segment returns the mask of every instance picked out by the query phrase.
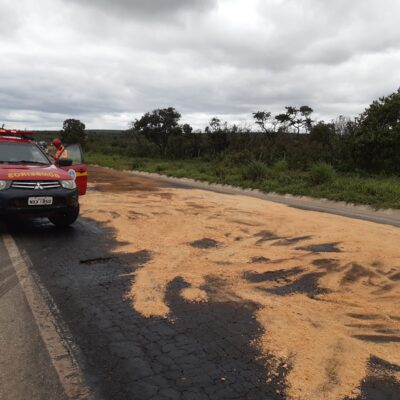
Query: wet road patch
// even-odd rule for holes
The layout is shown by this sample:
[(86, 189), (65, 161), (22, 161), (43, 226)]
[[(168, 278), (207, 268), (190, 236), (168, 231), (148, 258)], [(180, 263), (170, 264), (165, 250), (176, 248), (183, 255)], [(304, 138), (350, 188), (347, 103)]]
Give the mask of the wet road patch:
[(190, 243), (191, 246), (195, 248), (202, 249), (207, 249), (216, 248), (221, 244), (217, 241), (212, 239), (206, 238), (203, 239), (194, 241)]
[(146, 217), (146, 214), (141, 213), (134, 211), (129, 211), (128, 214), (128, 218), (131, 220), (136, 220), (143, 217)]
[(306, 295), (310, 298), (314, 298), (319, 295), (330, 293), (330, 289), (321, 288), (319, 285), (319, 279), (325, 274), (321, 273), (311, 273), (304, 275), (297, 280), (286, 285), (278, 287), (272, 288), (258, 288), (258, 289), (275, 295), (282, 296), (286, 296), (297, 293), (301, 293)]
[(338, 269), (339, 265), (339, 264), (338, 260), (332, 259), (317, 259), (312, 262), (313, 265), (318, 267), (323, 268), (328, 271), (333, 271)]
[(393, 342), (400, 343), (400, 336), (384, 335), (353, 335), (353, 338), (359, 339), (359, 340), (371, 342), (376, 343), (389, 343)]
[(363, 278), (369, 278), (377, 276), (374, 272), (369, 270), (361, 265), (357, 263), (352, 263), (348, 268), (348, 269), (343, 277), (341, 281), (342, 284), (345, 284), (354, 283)]
[(354, 328), (364, 330), (375, 330), (384, 328), (386, 325), (378, 323), (374, 324), (368, 324), (356, 323), (352, 323), (350, 324), (346, 324), (345, 326), (352, 328)]
[[(368, 363), (368, 368), (367, 377), (361, 382), (361, 394), (357, 400), (398, 400), (400, 391), (400, 382), (392, 376), (400, 371), (400, 366), (392, 364), (382, 359), (375, 356), (371, 356)], [(345, 400), (351, 400), (346, 398)]]
[(207, 207), (197, 203), (191, 202), (186, 202), (186, 205), (189, 207), (197, 209), (207, 209)]
[(365, 314), (349, 313), (348, 316), (355, 319), (366, 320), (377, 320), (381, 319), (381, 316), (373, 314)]
[(289, 238), (285, 238), (278, 241), (273, 244), (275, 246), (287, 246), (299, 243), (299, 242), (311, 239), (314, 236), (301, 236), (299, 237)]
[(400, 331), (399, 329), (383, 328), (378, 328), (380, 329), (376, 329), (375, 332), (378, 333), (386, 335), (400, 335)]
[[(282, 367), (273, 374), (269, 374), (268, 364), (277, 362), (271, 357), (263, 356), (256, 344), (264, 330), (254, 317), (259, 306), (251, 302), (236, 302), (220, 299), (218, 295), (221, 289), (225, 289), (224, 282), (215, 277), (208, 277), (202, 289), (207, 291), (211, 301), (204, 303), (193, 303), (184, 301), (180, 295), (181, 291), (190, 286), (182, 278), (177, 277), (169, 284), (166, 296), (166, 301), (170, 307), (174, 330), (178, 336), (178, 340), (173, 340), (166, 350), (166, 356), (172, 358), (175, 352), (180, 361), (181, 375), (186, 378), (183, 384), (198, 396), (193, 395), (193, 399), (200, 398), (199, 393), (206, 393), (211, 399), (264, 399), (269, 400), (284, 399), (286, 370)], [(179, 335), (190, 339), (190, 344), (179, 345)]]
[(397, 273), (393, 275), (390, 276), (390, 279), (393, 281), (400, 281), (400, 272), (398, 273)]
[[(370, 368), (379, 367), (385, 369), (383, 370), (388, 370), (394, 372), (400, 372), (400, 365), (397, 365), (390, 363), (387, 361), (375, 356), (371, 356), (369, 366)], [(400, 389), (399, 392), (397, 393), (400, 393)]]
[(230, 222), (241, 225), (252, 227), (258, 227), (262, 226), (262, 224), (257, 222), (234, 219), (232, 219), (228, 221)]
[(80, 264), (90, 265), (97, 264), (101, 264), (106, 263), (112, 261), (114, 261), (118, 258), (116, 257), (98, 257), (96, 258), (87, 259), (83, 260), (80, 260)]
[(253, 235), (254, 237), (259, 238), (256, 244), (259, 245), (269, 241), (277, 240), (282, 238), (276, 235), (276, 234), (272, 232), (267, 230), (263, 230)]
[(269, 271), (262, 273), (250, 272), (246, 272), (243, 277), (248, 281), (253, 283), (257, 283), (269, 281), (288, 281), (288, 278), (302, 273), (304, 270), (298, 267), (290, 269), (284, 269), (273, 271)]
[(336, 242), (337, 243), (335, 243), (313, 244), (308, 246), (301, 247), (297, 247), (296, 250), (307, 251), (314, 253), (339, 253), (342, 251), (337, 247), (339, 243), (340, 242)]
[(271, 261), (270, 259), (263, 256), (258, 256), (256, 257), (252, 257), (250, 261), (250, 263), (255, 264), (266, 264)]
[(233, 263), (228, 261), (216, 261), (215, 263), (216, 265), (225, 266), (229, 266), (233, 265)]

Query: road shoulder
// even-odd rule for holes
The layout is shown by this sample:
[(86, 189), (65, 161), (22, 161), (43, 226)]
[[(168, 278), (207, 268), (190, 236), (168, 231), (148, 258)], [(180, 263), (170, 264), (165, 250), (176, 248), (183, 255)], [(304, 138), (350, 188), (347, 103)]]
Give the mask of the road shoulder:
[[(18, 306), (25, 304), (24, 318), (19, 321), (22, 335), (28, 337), (27, 343), (30, 344), (32, 334), (37, 337), (36, 343), (31, 345), (31, 355), (20, 361), (17, 370), (24, 366), (31, 370), (31, 363), (34, 363), (40, 353), (47, 359), (34, 369), (45, 381), (40, 385), (38, 390), (55, 390), (57, 394), (51, 394), (51, 398), (88, 399), (92, 397), (85, 383), (79, 366), (74, 357), (74, 352), (67, 339), (68, 333), (59, 314), (58, 310), (51, 297), (43, 286), (32, 268), (31, 262), (27, 254), (22, 254), (12, 236), (6, 232), (2, 232), (2, 238), (3, 252), (8, 254), (8, 262), (6, 268), (11, 271), (14, 277), (15, 287), (20, 293), (19, 300), (11, 295), (9, 300), (16, 301)], [(58, 381), (55, 388), (47, 382), (50, 376), (55, 374), (53, 381)], [(25, 353), (20, 352), (21, 342), (14, 351), (18, 358)], [(5, 308), (8, 313), (14, 306), (5, 304)], [(29, 332), (23, 326), (28, 320)], [(10, 338), (5, 338), (5, 343), (13, 343)], [(38, 398), (43, 398), (42, 392)], [(9, 324), (1, 324), (9, 327)], [(10, 323), (16, 322), (11, 319)], [(37, 340), (41, 342), (39, 346)], [(25, 382), (22, 376), (21, 380)]]

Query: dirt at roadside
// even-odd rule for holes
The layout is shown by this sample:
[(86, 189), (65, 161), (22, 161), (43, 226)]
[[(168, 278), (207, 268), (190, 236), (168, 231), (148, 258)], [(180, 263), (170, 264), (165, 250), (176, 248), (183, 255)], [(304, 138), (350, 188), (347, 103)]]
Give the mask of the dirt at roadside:
[[(276, 363), (275, 368), (269, 366), (270, 380), (282, 368), (286, 369), (286, 397), (302, 400), (359, 398), (371, 375), (392, 384), (400, 384), (400, 230), (396, 228), (324, 214), (307, 212), (252, 198), (195, 190), (174, 188), (160, 181), (141, 178), (111, 170), (92, 168), (90, 172), (91, 186), (88, 196), (82, 199), (83, 214), (116, 230), (122, 252), (135, 252), (145, 249), (152, 253), (152, 259), (137, 273), (130, 295), (133, 307), (144, 316), (174, 318), (166, 301), (168, 286), (178, 278), (184, 281), (180, 296), (190, 303), (234, 301), (257, 304), (256, 319), (265, 328), (257, 344), (265, 355), (272, 354)], [(216, 283), (210, 287), (210, 280)]]
[(94, 167), (90, 167), (89, 187), (89, 191), (111, 192), (113, 193), (138, 192), (158, 191), (164, 187), (169, 187), (166, 183), (156, 180), (152, 180), (138, 177), (119, 171), (107, 168)]

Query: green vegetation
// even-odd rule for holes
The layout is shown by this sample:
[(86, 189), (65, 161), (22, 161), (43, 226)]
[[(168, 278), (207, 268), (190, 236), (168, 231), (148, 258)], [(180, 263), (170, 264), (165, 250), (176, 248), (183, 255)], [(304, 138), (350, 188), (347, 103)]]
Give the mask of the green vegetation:
[(64, 144), (79, 143), (83, 145), (85, 144), (86, 139), (85, 124), (78, 120), (74, 119), (66, 119), (63, 124), (63, 128), (61, 132), (61, 138)]
[(138, 163), (127, 157), (120, 156), (114, 155), (109, 155), (98, 153), (87, 152), (85, 155), (85, 161), (87, 164), (105, 166), (103, 167), (108, 167), (120, 170), (140, 170), (143, 164)]
[(267, 175), (267, 166), (263, 163), (259, 161), (252, 161), (249, 165), (244, 168), (242, 172), (242, 176), (245, 181), (260, 182), (264, 181)]
[(329, 165), (325, 163), (320, 163), (313, 165), (310, 170), (310, 181), (312, 185), (319, 185), (327, 183), (331, 183), (333, 180), (335, 175), (335, 171), (332, 166)]
[[(138, 158), (124, 157), (88, 152), (86, 158), (88, 163), (120, 169), (136, 170), (176, 177), (184, 177), (214, 183), (227, 184), (244, 188), (258, 189), (267, 192), (274, 192), (282, 194), (289, 193), (295, 195), (302, 195), (361, 204), (367, 204), (377, 208), (400, 208), (400, 178), (396, 177), (371, 176), (345, 173), (335, 174), (320, 184), (310, 184), (314, 168), (307, 171), (290, 170), (284, 167), (286, 162), (282, 161), (270, 167), (264, 165), (259, 169), (254, 162), (251, 167), (231, 164), (229, 161), (221, 162), (198, 160), (169, 160), (153, 158)], [(249, 169), (258, 173), (253, 176), (253, 172), (247, 175)], [(259, 179), (260, 170), (264, 175), (263, 179)], [(332, 171), (329, 165), (327, 170)]]
[(329, 123), (312, 119), (313, 109), (305, 105), (298, 107), (288, 106), (283, 113), (274, 116), (266, 110), (254, 112), (255, 129), (245, 126), (230, 125), (217, 117), (213, 117), (204, 131), (195, 131), (187, 124), (180, 125), (181, 114), (172, 107), (151, 111), (131, 123), (130, 129), (120, 132), (92, 131), (81, 129), (85, 126), (76, 120), (65, 121), (62, 133), (66, 133), (66, 124), (70, 135), (78, 135), (84, 143), (88, 162), (117, 168), (141, 170), (179, 177), (185, 177), (251, 188), (257, 188), (266, 192), (289, 193), (371, 205), (375, 207), (387, 207), (400, 208), (400, 89), (394, 93), (375, 101), (358, 117), (353, 120), (341, 116)]

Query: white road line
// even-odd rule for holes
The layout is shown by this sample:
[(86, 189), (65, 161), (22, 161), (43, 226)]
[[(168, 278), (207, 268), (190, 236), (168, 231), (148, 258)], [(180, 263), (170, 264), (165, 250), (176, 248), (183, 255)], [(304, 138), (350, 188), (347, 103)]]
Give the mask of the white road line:
[(41, 283), (39, 277), (32, 268), (32, 262), (26, 254), (22, 255), (15, 241), (10, 234), (6, 233), (2, 235), (4, 244), (6, 248), (22, 289), (24, 293), (37, 325), (41, 336), (46, 347), (64, 390), (69, 399), (89, 400), (93, 400), (94, 397), (86, 385), (83, 375), (74, 355), (78, 350), (72, 347), (70, 339), (72, 336), (65, 325), (62, 321), (59, 310), (46, 289)]

